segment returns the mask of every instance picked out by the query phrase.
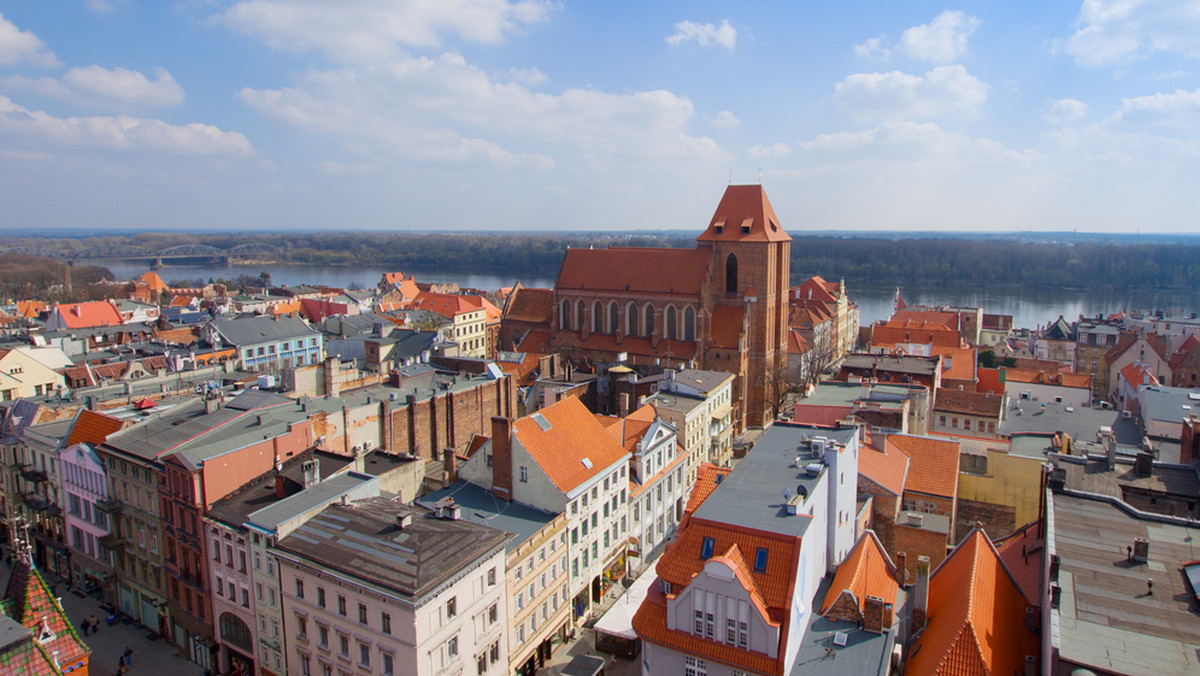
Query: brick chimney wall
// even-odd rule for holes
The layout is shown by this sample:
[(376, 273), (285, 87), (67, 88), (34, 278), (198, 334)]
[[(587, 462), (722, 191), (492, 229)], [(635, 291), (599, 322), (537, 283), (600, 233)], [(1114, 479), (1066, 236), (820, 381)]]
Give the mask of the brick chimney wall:
[(867, 596), (864, 601), (863, 614), (863, 629), (869, 632), (876, 633), (882, 633), (883, 629), (884, 603), (883, 599), (873, 596)]
[(492, 424), (492, 473), (493, 491), (497, 496), (512, 501), (512, 463), (511, 444), (512, 420), (504, 417), (495, 416), (491, 418)]
[(911, 633), (915, 635), (924, 629), (927, 624), (928, 601), (930, 568), (930, 560), (928, 556), (919, 556), (917, 560), (916, 573), (916, 580), (913, 587), (913, 609)]

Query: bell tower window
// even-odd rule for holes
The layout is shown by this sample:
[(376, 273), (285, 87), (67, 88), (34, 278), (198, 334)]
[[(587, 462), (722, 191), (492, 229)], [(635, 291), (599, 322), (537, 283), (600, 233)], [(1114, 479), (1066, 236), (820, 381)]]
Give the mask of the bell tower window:
[(738, 289), (738, 262), (735, 254), (731, 253), (727, 257), (725, 269), (726, 279), (726, 285), (725, 292), (732, 294), (737, 293)]

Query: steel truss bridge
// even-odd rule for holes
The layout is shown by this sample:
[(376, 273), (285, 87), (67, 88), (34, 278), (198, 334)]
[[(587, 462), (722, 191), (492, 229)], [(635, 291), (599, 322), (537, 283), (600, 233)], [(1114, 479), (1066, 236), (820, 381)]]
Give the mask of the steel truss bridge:
[(35, 247), (9, 247), (0, 249), (3, 253), (41, 257), (71, 262), (95, 260), (146, 260), (161, 266), (165, 261), (200, 260), (215, 260), (224, 262), (241, 259), (276, 258), (284, 251), (281, 247), (263, 243), (246, 243), (226, 249), (200, 244), (178, 245), (155, 252), (137, 246), (125, 245), (92, 248), (74, 253), (69, 253), (52, 249)]

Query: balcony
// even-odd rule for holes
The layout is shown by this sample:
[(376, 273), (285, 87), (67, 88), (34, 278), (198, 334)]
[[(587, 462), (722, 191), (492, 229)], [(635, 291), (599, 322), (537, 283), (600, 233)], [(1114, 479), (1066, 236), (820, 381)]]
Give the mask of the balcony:
[(125, 547), (125, 540), (116, 534), (110, 533), (100, 538), (99, 542), (106, 550), (115, 551)]
[(21, 472), (21, 477), (27, 481), (35, 483), (44, 482), (48, 480), (48, 476), (45, 470), (41, 470), (36, 468), (31, 465), (23, 465)]
[(103, 512), (111, 514), (117, 514), (121, 512), (123, 507), (122, 503), (114, 498), (108, 498), (106, 499), (100, 500), (95, 503), (95, 508)]
[(58, 511), (57, 506), (48, 498), (39, 494), (30, 492), (23, 495), (23, 503), (31, 510), (37, 512), (47, 512), (51, 516), (57, 515)]

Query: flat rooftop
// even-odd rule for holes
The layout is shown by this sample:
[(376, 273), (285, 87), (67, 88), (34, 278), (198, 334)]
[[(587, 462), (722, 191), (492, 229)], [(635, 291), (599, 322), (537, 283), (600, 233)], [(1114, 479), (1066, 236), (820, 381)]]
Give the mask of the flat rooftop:
[[(820, 616), (814, 611), (808, 614), (808, 624), (793, 667), (789, 676), (885, 676), (889, 673), (890, 657), (894, 645), (899, 622), (902, 614), (904, 591), (900, 589), (893, 603), (895, 623), (890, 630), (880, 634), (865, 631), (848, 622), (831, 620)], [(825, 597), (834, 577), (828, 574), (822, 581), (814, 598), (814, 606), (818, 605)], [(843, 646), (834, 641), (838, 634), (844, 634), (846, 639)]]
[[(859, 433), (857, 428), (834, 430), (777, 422), (767, 430), (753, 448), (735, 467), (694, 514), (695, 518), (797, 537), (803, 536), (812, 518), (788, 514), (786, 497), (795, 494), (800, 486), (810, 495), (822, 476), (810, 476), (803, 466), (796, 467), (796, 457), (805, 457), (804, 464), (808, 463), (811, 452), (808, 444), (813, 437), (822, 436), (844, 445)], [(822, 465), (822, 475), (828, 469)]]
[[(427, 508), (416, 505), (410, 507), (378, 496), (344, 505), (334, 503), (279, 541), (278, 548), (296, 555), (320, 567), (335, 570), (388, 590), (401, 597), (416, 603), (467, 566), (505, 544), (513, 535), (508, 532), (464, 520), (437, 519)], [(411, 514), (411, 523), (402, 528), (397, 523), (397, 515)]]
[(535, 535), (558, 515), (516, 502), (510, 502), (497, 498), (489, 491), (478, 486), (460, 480), (444, 488), (416, 499), (418, 504), (431, 509), (441, 499), (449, 497), (460, 507), (463, 520), (507, 531), (515, 535), (507, 544), (509, 553)]
[(1072, 406), (1060, 403), (1017, 399), (1010, 399), (1002, 421), (996, 430), (998, 434), (1009, 437), (1022, 433), (1038, 433), (1052, 435), (1063, 431), (1076, 440), (1087, 441), (1095, 440), (1101, 427), (1111, 427), (1118, 444), (1137, 446), (1141, 444), (1142, 434), (1133, 418), (1124, 418), (1118, 410)]
[[(1200, 532), (1196, 527), (1139, 519), (1110, 503), (1057, 493), (1052, 495), (1052, 524), (1049, 535), (1060, 561), (1059, 584), (1062, 590), (1060, 607), (1051, 611), (1060, 660), (1112, 673), (1137, 674), (1200, 674), (1200, 603), (1179, 570), (1183, 564), (1200, 558), (1195, 545)], [(1148, 563), (1127, 562), (1126, 549), (1136, 537), (1149, 540)], [(1147, 594), (1147, 578), (1154, 581), (1153, 594)]]
[[(1072, 456), (1071, 460), (1059, 459), (1058, 466), (1066, 471), (1066, 488), (1123, 499), (1122, 487), (1125, 486), (1177, 496), (1189, 496), (1194, 499), (1200, 499), (1200, 477), (1195, 467), (1154, 465), (1148, 477), (1136, 476), (1132, 464), (1118, 462), (1110, 471), (1105, 460), (1087, 460)], [(1200, 559), (1200, 551), (1198, 551), (1194, 559)]]

